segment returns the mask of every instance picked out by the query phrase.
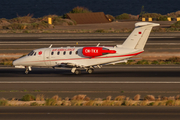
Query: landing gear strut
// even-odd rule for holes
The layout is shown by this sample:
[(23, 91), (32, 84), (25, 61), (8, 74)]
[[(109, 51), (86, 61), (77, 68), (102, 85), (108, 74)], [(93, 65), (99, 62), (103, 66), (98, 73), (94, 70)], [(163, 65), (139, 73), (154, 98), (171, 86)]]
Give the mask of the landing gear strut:
[(77, 74), (81, 74), (81, 70), (80, 70), (76, 68), (72, 68), (71, 72)]
[(28, 74), (29, 73), (29, 69), (26, 69), (25, 74)]
[(25, 74), (28, 74), (30, 70), (31, 71), (32, 70), (30, 66), (28, 66), (27, 68), (26, 66)]

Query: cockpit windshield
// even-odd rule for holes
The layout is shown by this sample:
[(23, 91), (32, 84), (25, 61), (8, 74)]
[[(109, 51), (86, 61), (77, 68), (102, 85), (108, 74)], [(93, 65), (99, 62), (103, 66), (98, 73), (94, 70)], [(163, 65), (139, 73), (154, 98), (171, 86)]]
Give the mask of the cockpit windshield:
[(28, 55), (28, 56), (32, 56), (34, 53), (34, 51), (31, 51)]

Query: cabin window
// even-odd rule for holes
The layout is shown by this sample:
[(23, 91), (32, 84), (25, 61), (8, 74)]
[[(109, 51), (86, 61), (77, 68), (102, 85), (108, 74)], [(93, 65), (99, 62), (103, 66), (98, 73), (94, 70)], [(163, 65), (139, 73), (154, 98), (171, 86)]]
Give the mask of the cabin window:
[(54, 52), (51, 52), (51, 55), (54, 55)]
[(57, 54), (58, 56), (60, 53), (60, 51), (58, 51)]
[(78, 54), (78, 51), (76, 51), (76, 54)]
[(63, 54), (64, 56), (66, 53), (66, 51), (64, 51)]
[(36, 52), (35, 51), (34, 56), (36, 56)]
[(69, 53), (71, 56), (72, 52), (72, 51), (70, 51)]

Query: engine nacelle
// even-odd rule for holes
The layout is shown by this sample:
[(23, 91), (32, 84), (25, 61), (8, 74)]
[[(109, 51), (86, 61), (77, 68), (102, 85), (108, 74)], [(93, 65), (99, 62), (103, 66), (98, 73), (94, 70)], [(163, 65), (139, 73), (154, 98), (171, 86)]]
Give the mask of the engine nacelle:
[(100, 47), (84, 47), (82, 51), (83, 55), (87, 57), (94, 57), (101, 56), (107, 54), (112, 54), (117, 52), (114, 50), (110, 50), (106, 48)]

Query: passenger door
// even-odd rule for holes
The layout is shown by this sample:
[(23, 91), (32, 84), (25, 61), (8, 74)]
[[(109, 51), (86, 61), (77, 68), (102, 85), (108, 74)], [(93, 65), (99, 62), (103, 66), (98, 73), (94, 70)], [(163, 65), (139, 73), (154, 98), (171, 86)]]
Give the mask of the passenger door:
[(51, 66), (50, 57), (50, 49), (46, 49), (48, 50), (45, 50), (44, 55), (44, 59), (46, 67), (47, 66)]

